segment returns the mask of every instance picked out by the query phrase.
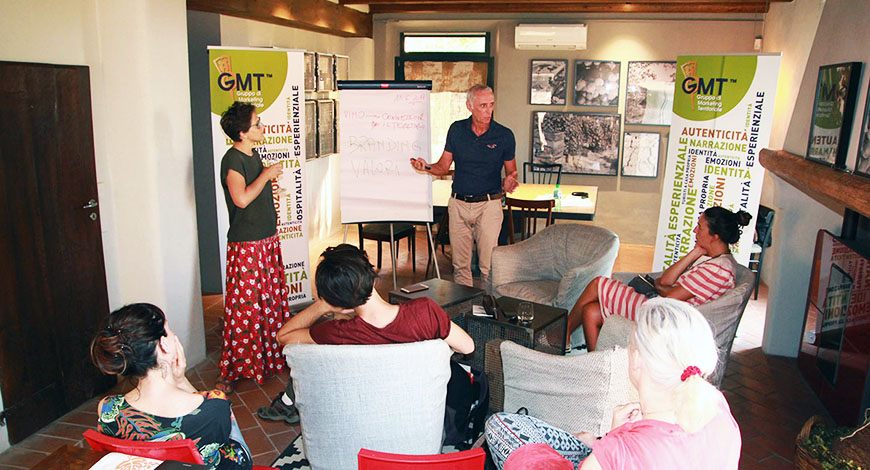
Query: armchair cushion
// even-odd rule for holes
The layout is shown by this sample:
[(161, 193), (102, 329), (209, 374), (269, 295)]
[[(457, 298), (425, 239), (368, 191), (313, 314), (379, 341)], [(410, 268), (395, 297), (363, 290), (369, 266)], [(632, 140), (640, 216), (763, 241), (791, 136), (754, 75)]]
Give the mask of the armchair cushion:
[(615, 233), (604, 228), (580, 224), (556, 224), (545, 228), (532, 237), (517, 244), (495, 247), (492, 256), (492, 290), (499, 295), (520, 298), (563, 308), (571, 308), (582, 291), (593, 278), (600, 275), (609, 276), (618, 251), (619, 241)]
[(500, 344), (504, 375), (504, 410), (512, 413), (521, 407), (526, 407), (531, 415), (569, 432), (589, 431), (601, 435), (610, 430), (613, 409), (616, 405), (638, 400), (637, 393), (628, 378), (628, 351), (621, 348), (601, 350), (585, 354), (566, 356), (551, 355), (532, 350), (505, 340)]
[(299, 344), (285, 346), (284, 353), (291, 369), (296, 405), (300, 414), (305, 453), (313, 469), (357, 469), (357, 452), (362, 448), (385, 452), (409, 454), (435, 454), (440, 453), (445, 409), (446, 388), (450, 375), (450, 349), (442, 339), (415, 343), (380, 345), (321, 345)]
[[(697, 306), (698, 311), (703, 314), (710, 324), (719, 350), (719, 363), (715, 371), (707, 380), (719, 387), (724, 376), (731, 349), (741, 317), (749, 301), (754, 288), (755, 273), (741, 265), (736, 265), (735, 287), (711, 302)], [(611, 277), (625, 283), (629, 282), (637, 273), (617, 272)], [(652, 277), (657, 278), (661, 276), (661, 272), (651, 273)], [(608, 318), (605, 325), (613, 319)]]

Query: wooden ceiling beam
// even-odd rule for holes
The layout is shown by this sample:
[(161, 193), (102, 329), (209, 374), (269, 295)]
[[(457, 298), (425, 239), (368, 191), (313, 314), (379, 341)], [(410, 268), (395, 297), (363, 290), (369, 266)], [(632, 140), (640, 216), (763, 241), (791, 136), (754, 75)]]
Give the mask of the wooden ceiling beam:
[(616, 3), (588, 2), (576, 2), (572, 4), (534, 2), (490, 4), (477, 3), (472, 0), (462, 3), (435, 3), (383, 4), (369, 4), (371, 14), (432, 13), (766, 13), (769, 6), (765, 3), (749, 3), (738, 1), (709, 3), (705, 2), (683, 3), (640, 3), (629, 0)]
[(215, 13), (333, 35), (345, 37), (373, 37), (373, 25), (372, 14), (363, 12), (325, 0), (187, 0), (187, 8), (191, 10)]
[(794, 0), (667, 0), (540, 0), (534, 3), (527, 0), (340, 0), (341, 4), (391, 5), (420, 5), (425, 4), (432, 5), (457, 3), (462, 4), (488, 5), (501, 6), (507, 4), (527, 4), (531, 3), (576, 5), (589, 4), (606, 4), (610, 3), (621, 4), (679, 4), (683, 3), (692, 4), (751, 4), (788, 3)]

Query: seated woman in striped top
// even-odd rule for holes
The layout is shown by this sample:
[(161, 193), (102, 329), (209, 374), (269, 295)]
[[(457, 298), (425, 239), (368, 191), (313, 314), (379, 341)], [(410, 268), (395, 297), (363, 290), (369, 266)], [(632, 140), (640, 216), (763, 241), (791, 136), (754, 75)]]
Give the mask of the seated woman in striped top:
[[(685, 256), (665, 270), (660, 278), (655, 280), (655, 288), (660, 296), (682, 300), (696, 306), (713, 301), (735, 286), (735, 270), (736, 262), (730, 253), (730, 246), (739, 240), (743, 227), (748, 225), (753, 216), (742, 210), (735, 213), (718, 205), (705, 210), (699, 218), (695, 230), (695, 247)], [(632, 287), (610, 278), (599, 276), (588, 285), (571, 310), (568, 319), (568, 335), (582, 325), (588, 351), (595, 350), (599, 333), (606, 318), (615, 313), (634, 321), (638, 307), (646, 301), (647, 297), (635, 291)]]

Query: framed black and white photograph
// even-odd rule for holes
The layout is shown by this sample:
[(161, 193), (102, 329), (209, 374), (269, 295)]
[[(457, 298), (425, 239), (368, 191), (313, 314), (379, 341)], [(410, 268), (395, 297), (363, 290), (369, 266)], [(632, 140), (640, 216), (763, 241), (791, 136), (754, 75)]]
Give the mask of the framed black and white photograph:
[(819, 68), (807, 153), (807, 159), (845, 170), (848, 149), (858, 92), (860, 86), (861, 62), (850, 62), (823, 66)]
[(623, 138), (622, 167), (622, 175), (633, 177), (647, 177), (654, 178), (658, 176), (658, 165), (660, 153), (660, 144), (661, 136), (659, 133), (643, 132), (625, 132)]
[(576, 60), (575, 64), (574, 87), (574, 104), (580, 106), (618, 106), (620, 82), (620, 62), (612, 61), (602, 61)]
[(314, 100), (305, 100), (305, 137), (306, 159), (310, 159), (317, 158), (318, 154), (317, 143), (317, 122), (317, 102)]
[(325, 54), (317, 53), (317, 75), (318, 79), (317, 88), (318, 91), (333, 91), (337, 88), (335, 86), (334, 65), (334, 56), (330, 54)]
[(864, 112), (863, 124), (861, 128), (859, 143), (858, 153), (854, 169), (854, 173), (864, 176), (870, 177), (870, 93), (868, 93), (868, 97)]
[(532, 116), (532, 160), (537, 163), (560, 163), (564, 173), (617, 176), (618, 171), (620, 124), (620, 114), (605, 114), (535, 111)]
[(334, 153), (336, 148), (335, 141), (336, 134), (335, 129), (335, 116), (334, 101), (327, 99), (325, 100), (317, 100), (318, 156), (322, 157)]
[(340, 80), (344, 81), (349, 79), (349, 56), (335, 55), (335, 77), (336, 81)]
[(537, 105), (564, 105), (566, 102), (567, 86), (567, 73), (568, 61), (555, 59), (532, 59), (531, 64), (530, 91), (530, 104)]
[(674, 98), (674, 86), (676, 71), (676, 62), (656, 61), (630, 61), (628, 67), (625, 114), (625, 124), (657, 125), (666, 126), (671, 124)]
[(317, 87), (316, 57), (314, 52), (304, 52), (304, 91), (316, 91)]

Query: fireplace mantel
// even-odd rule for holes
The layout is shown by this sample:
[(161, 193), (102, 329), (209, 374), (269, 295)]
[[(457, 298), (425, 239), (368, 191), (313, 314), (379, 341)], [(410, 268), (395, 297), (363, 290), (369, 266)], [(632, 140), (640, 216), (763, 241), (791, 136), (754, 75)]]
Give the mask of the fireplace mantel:
[(794, 154), (781, 150), (763, 149), (760, 154), (760, 163), (767, 169), (793, 186), (824, 205), (834, 208), (846, 207), (861, 214), (866, 217), (870, 217), (870, 178), (858, 176), (816, 163)]

